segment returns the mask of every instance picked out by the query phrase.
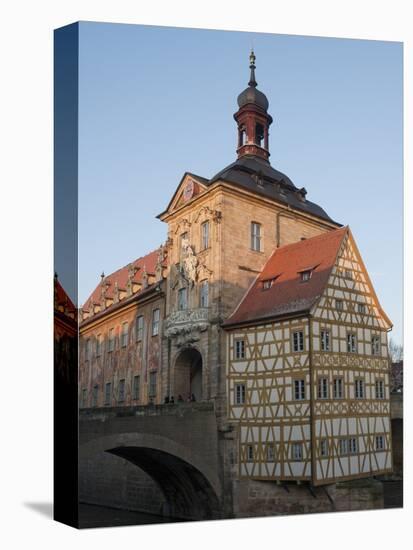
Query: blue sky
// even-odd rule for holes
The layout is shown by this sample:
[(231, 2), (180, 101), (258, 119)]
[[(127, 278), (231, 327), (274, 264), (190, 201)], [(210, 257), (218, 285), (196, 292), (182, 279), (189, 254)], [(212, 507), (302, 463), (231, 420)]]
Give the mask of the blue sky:
[(97, 23), (81, 23), (79, 57), (79, 300), (82, 304), (100, 279), (102, 269), (107, 274), (155, 248), (165, 240), (167, 226), (154, 217), (166, 207), (185, 170), (209, 178), (236, 159), (236, 126), (232, 115), (237, 110), (236, 97), (246, 86), (249, 78), (248, 55), (252, 42), (256, 53), (258, 88), (267, 95), (274, 120), (270, 136), (271, 164), (290, 177), (297, 187), (306, 187), (307, 198), (321, 205), (334, 220), (350, 225), (382, 305), (394, 323), (392, 338), (402, 341), (402, 202), (403, 198), (402, 115), (402, 44), (393, 42), (354, 40)]

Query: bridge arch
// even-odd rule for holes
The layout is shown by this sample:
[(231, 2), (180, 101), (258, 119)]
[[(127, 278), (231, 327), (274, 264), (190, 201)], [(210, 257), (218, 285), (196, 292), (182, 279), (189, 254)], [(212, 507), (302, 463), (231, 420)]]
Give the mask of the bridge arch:
[(221, 493), (220, 482), (215, 472), (198, 456), (191, 450), (165, 437), (151, 434), (123, 433), (100, 437), (89, 441), (79, 446), (79, 459), (91, 460), (98, 453), (107, 453), (120, 457), (137, 466), (151, 477), (158, 486), (165, 498), (163, 513), (167, 517), (183, 519), (215, 519), (220, 517), (220, 499)]

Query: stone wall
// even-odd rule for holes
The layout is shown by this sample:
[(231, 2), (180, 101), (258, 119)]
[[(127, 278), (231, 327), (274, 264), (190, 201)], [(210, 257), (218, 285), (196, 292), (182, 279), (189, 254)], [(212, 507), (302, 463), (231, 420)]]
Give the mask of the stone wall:
[(270, 516), (333, 512), (382, 509), (384, 505), (383, 500), (383, 488), (381, 482), (370, 478), (366, 479), (342, 483), (321, 487), (310, 488), (307, 483), (298, 484), (292, 483), (277, 484), (276, 482), (249, 480), (234, 481), (234, 487), (235, 517), (243, 518), (250, 517)]

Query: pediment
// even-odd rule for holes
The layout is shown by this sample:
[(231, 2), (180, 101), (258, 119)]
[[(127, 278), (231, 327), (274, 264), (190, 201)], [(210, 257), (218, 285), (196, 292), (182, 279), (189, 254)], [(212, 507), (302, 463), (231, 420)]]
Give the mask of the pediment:
[(194, 198), (201, 194), (207, 189), (206, 181), (205, 179), (190, 173), (185, 173), (178, 186), (166, 210), (161, 214), (158, 217), (162, 219), (162, 217), (173, 212), (177, 209), (186, 204), (191, 202)]

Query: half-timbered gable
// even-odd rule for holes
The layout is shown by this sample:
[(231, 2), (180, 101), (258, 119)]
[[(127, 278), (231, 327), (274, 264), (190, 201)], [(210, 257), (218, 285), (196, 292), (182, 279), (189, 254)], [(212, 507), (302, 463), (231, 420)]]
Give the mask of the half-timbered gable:
[[(391, 323), (381, 307), (350, 230), (348, 230), (343, 239), (325, 289), (317, 305), (312, 310), (313, 353), (312, 358), (313, 414), (314, 450), (315, 461), (314, 470), (314, 482), (319, 483), (331, 480), (357, 477), (390, 471), (392, 466), (390, 432), (390, 409), (389, 362), (387, 344), (387, 332), (391, 327)], [(325, 395), (321, 390), (321, 383), (325, 379)]]
[(257, 479), (309, 480), (316, 485), (391, 471), (391, 457), (389, 406), (389, 382), (387, 348), (387, 332), (392, 325), (381, 308), (349, 228), (343, 228), (276, 249), (232, 315), (224, 324), (228, 331), (227, 374), (228, 418), (238, 426), (240, 475)]

